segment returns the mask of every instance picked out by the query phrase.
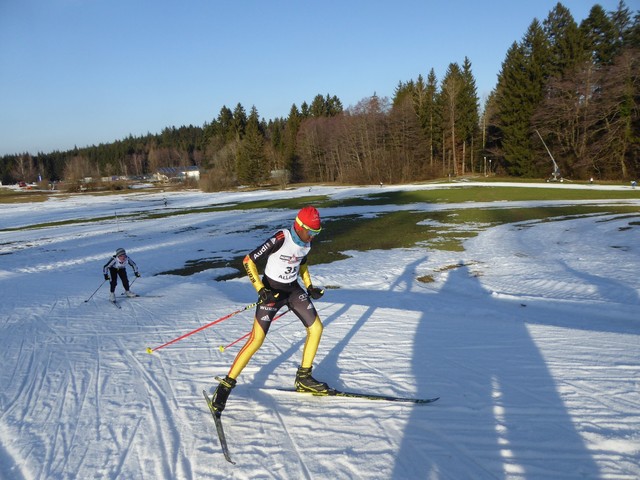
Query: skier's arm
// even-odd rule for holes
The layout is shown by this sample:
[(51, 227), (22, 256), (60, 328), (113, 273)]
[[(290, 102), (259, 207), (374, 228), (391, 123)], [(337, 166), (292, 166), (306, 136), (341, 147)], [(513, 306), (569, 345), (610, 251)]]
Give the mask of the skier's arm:
[(312, 283), (308, 267), (305, 258), (301, 264), (299, 273), (301, 278), (303, 282), (308, 295), (313, 299), (316, 300), (322, 297), (324, 293), (324, 289), (315, 287), (312, 284)]
[(138, 268), (135, 262), (129, 257), (128, 258), (127, 256), (129, 265), (131, 266), (134, 272), (134, 274), (138, 275), (139, 273), (139, 272)]
[(284, 235), (282, 231), (278, 231), (276, 235), (268, 240), (244, 257), (243, 261), (243, 265), (253, 286), (257, 292), (264, 288), (264, 285), (260, 278), (257, 267), (256, 262), (263, 258), (267, 258), (273, 252), (278, 250), (282, 245), (284, 241)]
[(312, 285), (311, 277), (309, 272), (307, 263), (306, 262), (301, 264), (300, 269), (300, 277), (302, 280), (306, 290), (308, 288)]
[(115, 263), (115, 258), (111, 258), (103, 267), (103, 273), (104, 275), (108, 275), (110, 267)]
[(264, 285), (260, 278), (257, 267), (254, 261), (247, 254), (243, 260), (243, 265), (245, 269), (252, 284), (258, 293), (263, 287), (264, 289)]

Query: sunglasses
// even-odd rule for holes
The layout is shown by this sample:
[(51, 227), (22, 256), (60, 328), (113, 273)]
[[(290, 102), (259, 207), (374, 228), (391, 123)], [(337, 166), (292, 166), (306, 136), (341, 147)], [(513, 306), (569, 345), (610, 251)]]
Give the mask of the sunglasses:
[(307, 230), (308, 234), (313, 237), (320, 233), (322, 229), (322, 228), (317, 229), (313, 229), (303, 223), (300, 219), (296, 217), (296, 223), (301, 227), (306, 230)]

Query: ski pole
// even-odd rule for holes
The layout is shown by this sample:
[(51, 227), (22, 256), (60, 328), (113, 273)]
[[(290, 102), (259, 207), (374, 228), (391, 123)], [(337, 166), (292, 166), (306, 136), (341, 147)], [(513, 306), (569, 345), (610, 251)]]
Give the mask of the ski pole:
[(166, 343), (156, 347), (152, 349), (149, 347), (145, 350), (150, 354), (157, 350), (179, 341), (191, 335), (201, 331), (223, 321), (228, 319), (237, 314), (247, 310), (254, 307), (262, 301), (260, 299), (259, 301), (248, 305), (215, 320), (207, 324), (185, 334)]
[[(252, 332), (248, 332), (248, 333), (235, 340), (226, 346), (220, 345), (219, 348), (220, 351), (223, 352), (228, 348), (238, 343), (242, 340), (248, 337), (251, 333)], [(271, 322), (272, 323), (290, 311), (291, 311), (291, 309), (287, 309), (286, 311), (281, 314), (276, 316)]]
[(105, 279), (96, 290), (92, 293), (90, 297), (84, 301), (85, 303), (89, 301), (98, 291), (104, 284), (107, 280)]
[[(137, 275), (130, 284), (129, 286), (131, 289), (131, 287), (139, 277)], [(121, 295), (125, 295), (125, 292), (122, 292)]]

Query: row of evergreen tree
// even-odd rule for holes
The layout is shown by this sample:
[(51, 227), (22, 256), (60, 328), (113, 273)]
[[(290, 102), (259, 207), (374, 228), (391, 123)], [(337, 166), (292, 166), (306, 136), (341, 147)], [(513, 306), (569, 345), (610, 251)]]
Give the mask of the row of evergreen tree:
[(399, 82), (391, 99), (374, 94), (345, 109), (337, 96), (317, 95), (310, 104), (292, 105), (287, 118), (261, 119), (254, 105), (248, 113), (240, 103), (232, 110), (224, 105), (215, 119), (201, 127), (166, 128), (162, 132), (64, 152), (10, 155), (0, 158), (0, 175), (3, 182), (73, 179), (119, 175), (144, 175), (166, 166), (199, 166), (205, 174), (202, 187), (211, 191), (241, 184), (257, 185), (272, 181), (297, 182), (397, 183), (471, 174), (497, 174), (521, 177), (546, 177), (552, 172), (552, 158), (565, 178), (619, 180), (635, 179), (640, 173), (640, 12), (631, 13), (622, 0), (615, 11), (607, 12), (597, 3), (578, 26), (568, 9), (559, 2), (542, 22), (534, 19), (520, 42), (513, 42), (504, 59), (495, 90), (480, 104), (470, 59), (451, 64), (439, 82), (433, 69), (425, 77)]

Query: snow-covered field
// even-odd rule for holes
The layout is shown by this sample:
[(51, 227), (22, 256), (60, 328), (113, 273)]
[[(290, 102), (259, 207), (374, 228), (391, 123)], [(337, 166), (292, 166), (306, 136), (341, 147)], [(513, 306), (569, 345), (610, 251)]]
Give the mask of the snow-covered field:
[[(218, 349), (250, 331), (252, 309), (148, 355), (146, 347), (154, 348), (257, 300), (247, 277), (226, 281), (214, 280), (230, 268), (209, 269), (189, 276), (157, 275), (199, 259), (225, 259), (247, 253), (278, 228), (290, 224), (297, 210), (227, 210), (143, 219), (139, 212), (161, 212), (267, 198), (309, 196), (307, 188), (275, 192), (208, 194), (196, 192), (61, 197), (38, 203), (0, 205), (0, 478), (5, 479), (466, 479), (640, 479), (640, 215), (603, 214), (492, 227), (465, 242), (465, 252), (445, 252), (419, 248), (349, 253), (352, 258), (324, 265), (310, 265), (314, 284), (334, 286), (316, 304), (325, 325), (313, 375), (340, 389), (419, 397), (441, 396), (435, 404), (417, 405), (302, 396), (274, 391), (273, 387), (291, 387), (305, 338), (301, 323), (290, 313), (275, 322), (264, 344), (239, 379), (223, 417), (234, 466), (224, 460), (201, 391), (214, 389), (214, 375), (225, 375), (240, 345)], [(126, 248), (143, 273), (131, 288), (143, 297), (121, 300), (121, 310), (108, 303), (101, 268), (118, 246)], [(324, 219), (354, 213), (371, 216), (387, 207), (364, 206), (319, 209)], [(341, 198), (368, 194), (375, 189), (314, 187), (312, 194)], [(29, 224), (95, 218), (105, 220), (29, 229)], [(467, 208), (474, 204), (456, 205), (411, 205), (393, 208), (422, 209)], [(638, 200), (585, 203), (640, 205)], [(435, 277), (431, 284), (416, 281), (425, 274)]]

